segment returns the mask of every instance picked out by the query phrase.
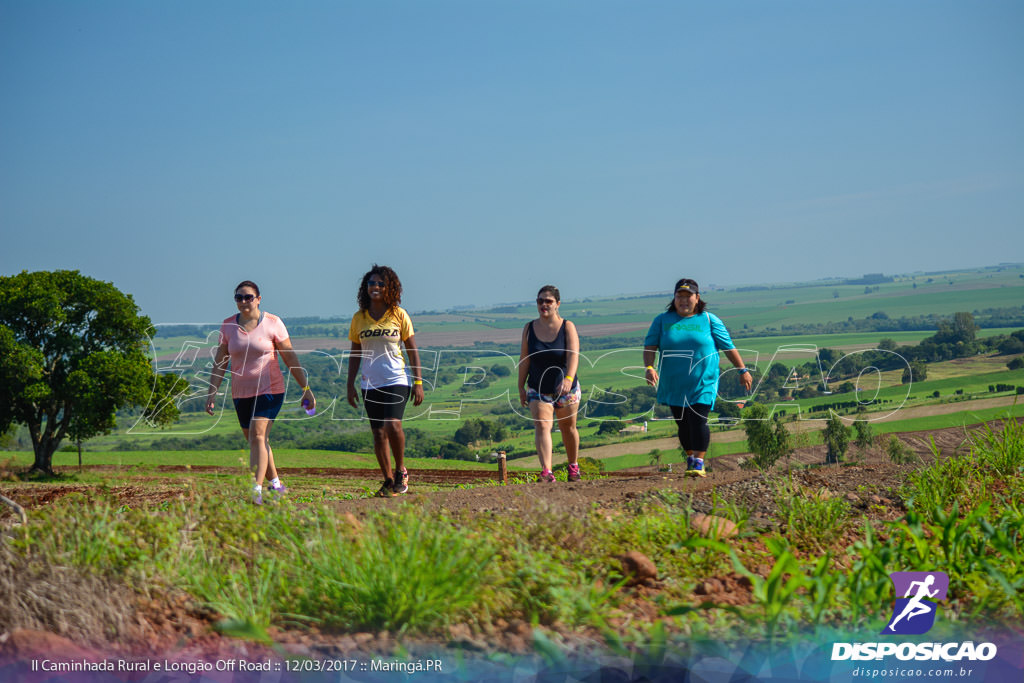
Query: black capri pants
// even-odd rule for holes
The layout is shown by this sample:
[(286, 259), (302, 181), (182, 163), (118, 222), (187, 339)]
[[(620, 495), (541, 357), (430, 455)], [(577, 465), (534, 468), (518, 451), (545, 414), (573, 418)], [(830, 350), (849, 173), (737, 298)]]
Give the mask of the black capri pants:
[(712, 406), (705, 404), (697, 403), (683, 407), (671, 405), (669, 407), (677, 424), (679, 440), (684, 451), (707, 452), (710, 442), (710, 429), (708, 425), (708, 417)]

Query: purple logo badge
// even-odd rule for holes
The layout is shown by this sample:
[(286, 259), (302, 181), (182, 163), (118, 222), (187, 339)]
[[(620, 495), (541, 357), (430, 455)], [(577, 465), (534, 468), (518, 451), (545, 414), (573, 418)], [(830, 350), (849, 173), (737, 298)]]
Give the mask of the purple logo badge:
[(883, 630), (882, 634), (918, 635), (926, 633), (933, 626), (937, 609), (936, 602), (946, 600), (950, 578), (943, 572), (894, 572), (889, 575), (894, 586), (896, 598), (892, 616), (888, 624)]

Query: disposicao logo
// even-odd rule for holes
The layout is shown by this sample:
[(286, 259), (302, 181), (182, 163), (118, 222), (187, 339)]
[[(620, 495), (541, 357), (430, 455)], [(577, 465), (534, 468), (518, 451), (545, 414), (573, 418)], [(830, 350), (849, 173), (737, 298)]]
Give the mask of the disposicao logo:
[(889, 575), (894, 586), (896, 597), (894, 608), (888, 624), (883, 630), (882, 634), (919, 635), (928, 632), (934, 624), (938, 601), (944, 601), (947, 597), (949, 578), (944, 572), (894, 572)]
[[(890, 574), (896, 597), (891, 616), (881, 635), (920, 635), (928, 632), (934, 625), (938, 602), (947, 599), (949, 576), (943, 572), (895, 572)], [(893, 655), (899, 660), (938, 661), (989, 661), (997, 655), (997, 647), (992, 643), (966, 642), (901, 642), (833, 643), (832, 661), (849, 660), (880, 660)]]

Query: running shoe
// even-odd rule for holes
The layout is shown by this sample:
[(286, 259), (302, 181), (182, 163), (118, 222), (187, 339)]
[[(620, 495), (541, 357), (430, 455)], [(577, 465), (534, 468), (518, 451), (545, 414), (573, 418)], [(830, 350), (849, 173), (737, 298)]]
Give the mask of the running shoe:
[(543, 470), (538, 477), (538, 482), (547, 482), (549, 483), (557, 481), (555, 475), (549, 470)]
[(385, 479), (382, 485), (376, 494), (375, 493), (376, 497), (392, 497), (395, 495), (394, 490), (394, 481), (389, 478)]
[(581, 475), (578, 463), (568, 464), (568, 473), (567, 480), (571, 482), (577, 481), (581, 481)]
[(706, 472), (704, 468), (704, 464), (702, 460), (694, 458), (685, 473), (686, 476), (697, 477), (706, 477)]
[(393, 493), (397, 495), (405, 493), (408, 491), (408, 479), (409, 479), (407, 470), (404, 469), (396, 473), (396, 476), (393, 488)]

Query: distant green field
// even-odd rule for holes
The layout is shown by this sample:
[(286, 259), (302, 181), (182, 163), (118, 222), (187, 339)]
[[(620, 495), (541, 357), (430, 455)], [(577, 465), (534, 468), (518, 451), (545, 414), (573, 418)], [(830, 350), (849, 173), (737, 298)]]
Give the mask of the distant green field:
[[(862, 318), (881, 312), (892, 318), (1002, 307), (1020, 309), (1024, 296), (1024, 267), (1020, 264), (942, 273), (901, 275), (893, 282), (869, 286), (828, 281), (774, 284), (757, 287), (722, 289), (705, 284), (704, 297), (729, 326), (748, 364), (764, 369), (773, 361), (791, 367), (814, 359), (816, 349), (827, 348), (843, 351), (874, 347), (885, 337), (901, 345), (916, 344), (934, 332), (926, 331), (759, 337), (757, 331), (792, 324), (814, 324)], [(475, 370), (457, 376), (455, 381), (431, 387), (434, 376), (427, 373), (427, 400), (423, 407), (407, 409), (407, 426), (449, 438), (467, 417), (486, 416), (497, 406), (514, 407), (521, 415), (521, 427), (506, 442), (516, 448), (532, 449), (532, 432), (524, 409), (519, 407), (515, 381), (517, 355), (463, 348), (450, 350), (437, 363), (451, 370), (473, 365), (487, 371), (488, 388), (463, 387), (484, 377)], [(929, 365), (929, 380), (913, 384), (909, 406), (933, 402), (935, 390), (943, 400), (958, 389), (977, 396), (987, 393), (988, 385), (998, 383), (1024, 385), (1024, 374), (1005, 370), (1005, 358), (981, 357)], [(663, 310), (670, 297), (666, 285), (665, 293), (599, 299), (565, 296), (561, 313), (581, 324), (646, 323)], [(641, 355), (635, 330), (621, 348), (587, 351), (579, 372), (586, 398), (596, 389), (642, 387)], [(519, 305), (412, 315), (418, 330), (461, 332), (517, 328), (537, 313), (530, 299)], [(85, 448), (109, 452), (126, 439), (146, 443), (164, 438), (240, 433), (227, 400), (219, 421), (204, 414), (185, 413), (177, 424), (151, 434), (125, 434), (133, 420), (122, 417), (116, 434), (89, 440)], [(164, 367), (184, 349), (183, 362), (204, 364), (212, 346), (211, 336), (154, 338), (157, 355), (165, 358)], [(320, 416), (303, 424), (314, 430), (332, 418), (331, 398), (339, 399), (337, 417), (353, 416), (343, 404), (344, 368), (325, 370), (319, 392)], [(907, 392), (899, 383), (899, 370), (884, 373), (879, 398), (897, 401)], [(804, 411), (815, 405), (853, 399), (853, 395), (835, 395), (800, 401)], [(346, 321), (313, 325), (339, 332), (338, 347), (345, 347)], [(290, 403), (278, 420), (306, 418), (296, 405)], [(495, 363), (508, 368), (512, 374), (501, 379), (489, 371)], [(1010, 333), (1011, 329), (979, 329), (979, 337)], [(333, 423), (366, 430), (366, 423), (337, 421)], [(583, 439), (593, 439), (594, 428), (583, 428)], [(865, 376), (866, 387), (878, 378)]]

